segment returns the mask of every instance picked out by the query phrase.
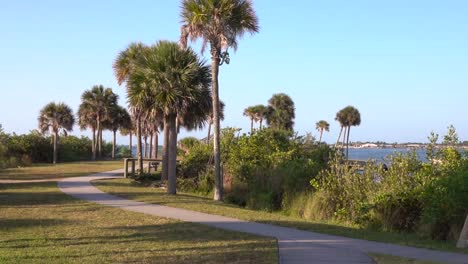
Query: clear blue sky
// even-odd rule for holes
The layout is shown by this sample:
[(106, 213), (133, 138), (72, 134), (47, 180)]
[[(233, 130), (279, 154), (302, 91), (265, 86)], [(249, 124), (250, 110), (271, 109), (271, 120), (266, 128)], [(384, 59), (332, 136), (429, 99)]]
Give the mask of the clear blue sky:
[[(281, 1), (263, 0), (254, 2), (261, 26), (260, 34), (242, 39), (238, 52), (231, 55), (231, 64), (221, 68), (220, 81), (220, 96), (226, 103), (226, 119), (222, 125), (239, 127), (247, 131), (250, 122), (242, 114), (244, 108), (252, 104), (266, 103), (273, 93), (282, 92), (289, 94), (296, 103), (296, 129), (301, 134), (307, 131), (315, 132), (315, 122), (323, 118), (332, 124), (330, 133), (323, 136), (329, 143), (335, 140), (340, 129), (334, 120), (335, 112), (348, 105), (353, 105), (361, 111), (362, 125), (352, 131), (352, 140), (382, 140), (391, 142), (424, 141), (431, 130), (443, 134), (449, 124), (455, 125), (462, 140), (468, 140), (468, 1), (411, 0), (361, 1)], [(37, 114), (41, 107), (50, 101), (62, 101), (77, 109), (81, 93), (95, 84), (102, 84), (113, 88), (120, 96), (121, 105), (126, 103), (124, 88), (118, 86), (113, 75), (112, 63), (118, 52), (134, 40), (150, 44), (160, 39), (179, 40), (179, 1), (9, 1), (3, 0), (0, 11), (0, 124), (9, 132), (25, 133), (37, 127)], [(182, 135), (206, 136), (205, 130)], [(74, 134), (87, 134), (76, 128)], [(118, 142), (126, 143), (127, 139), (121, 137)]]

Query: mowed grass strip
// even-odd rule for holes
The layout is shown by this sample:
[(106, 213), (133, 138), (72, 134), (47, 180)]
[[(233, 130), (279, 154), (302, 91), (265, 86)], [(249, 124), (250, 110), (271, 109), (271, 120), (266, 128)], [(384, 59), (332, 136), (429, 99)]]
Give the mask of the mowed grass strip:
[(173, 264), (182, 263), (278, 263), (276, 240), (247, 234), (226, 231), (195, 224), (176, 221), (118, 209), (105, 207), (95, 204), (74, 199), (60, 192), (55, 182), (29, 183), (0, 184), (0, 263), (169, 263)]
[(109, 171), (123, 168), (123, 161), (117, 160), (115, 161), (99, 161), (59, 163), (55, 165), (49, 164), (35, 164), (29, 167), (12, 168), (0, 170), (0, 180), (27, 180), (50, 179), (55, 179), (60, 178), (82, 176), (105, 171)]
[(380, 254), (376, 254), (370, 253), (372, 254), (369, 254), (377, 264), (442, 264), (439, 262), (423, 261), (412, 259), (403, 258), (389, 255)]
[(164, 190), (145, 186), (139, 183), (129, 179), (114, 179), (110, 180), (94, 181), (93, 184), (105, 192), (129, 199), (187, 209), (191, 210), (237, 218), (245, 220), (273, 224), (305, 230), (354, 238), (391, 243), (410, 246), (463, 253), (468, 253), (468, 250), (456, 248), (454, 240), (449, 242), (424, 239), (414, 234), (387, 232), (365, 229), (354, 226), (341, 223), (309, 221), (298, 217), (288, 216), (281, 213), (271, 213), (263, 211), (245, 209), (234, 205), (214, 201), (208, 197), (203, 197), (191, 194), (180, 193), (175, 197), (166, 195)]

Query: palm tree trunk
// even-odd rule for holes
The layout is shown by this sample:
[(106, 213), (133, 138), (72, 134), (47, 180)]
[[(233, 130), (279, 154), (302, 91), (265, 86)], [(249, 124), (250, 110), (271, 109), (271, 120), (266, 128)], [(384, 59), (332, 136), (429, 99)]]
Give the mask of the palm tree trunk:
[(320, 144), (322, 140), (323, 130), (324, 129), (320, 129), (320, 133), (319, 144)]
[(116, 142), (116, 130), (113, 130), (113, 136), (112, 151), (112, 159), (115, 159)]
[(157, 159), (158, 155), (158, 132), (155, 132), (154, 138), (154, 142), (153, 145), (154, 143), (153, 149), (154, 147), (154, 158)]
[(143, 174), (143, 162), (142, 151), (142, 147), (141, 124), (140, 113), (137, 118), (137, 149), (138, 167), (140, 175), (142, 172)]
[(168, 158), (168, 176), (167, 193), (172, 195), (176, 195), (176, 169), (177, 147), (177, 136), (176, 119), (175, 115), (168, 115), (166, 123), (168, 125), (169, 137), (169, 142), (168, 151), (169, 149)]
[(98, 132), (99, 133), (99, 137), (98, 139), (99, 143), (98, 148), (98, 152), (99, 158), (102, 158), (102, 141), (103, 143), (102, 134), (102, 128), (100, 128)]
[(343, 130), (343, 126), (341, 126), (340, 132), (336, 143), (335, 148), (338, 147), (340, 140)]
[(260, 118), (259, 121), (259, 128), (261, 131), (262, 127), (263, 118)]
[(150, 135), (149, 146), (149, 158), (152, 158), (153, 156), (153, 138), (154, 134), (153, 131)]
[(211, 132), (212, 121), (210, 121), (208, 125), (208, 129), (207, 142), (205, 143), (209, 144), (210, 140)]
[(97, 137), (95, 142), (95, 146), (94, 148), (95, 152), (97, 151), (99, 143), (99, 133), (101, 126), (100, 117), (98, 114), (97, 118), (97, 122), (96, 137)]
[(163, 146), (162, 161), (162, 180), (167, 180), (168, 178), (168, 156), (169, 134), (168, 125), (166, 121), (166, 118), (164, 118)]
[(347, 130), (347, 126), (346, 127), (345, 125), (343, 134), (342, 147), (340, 148), (344, 149), (346, 140)]
[(252, 136), (253, 132), (253, 124), (254, 120), (255, 119), (251, 118), (251, 131), (250, 133)]
[(348, 126), (347, 136), (346, 151), (346, 158), (349, 159), (349, 146), (350, 130), (351, 126)]
[(219, 71), (219, 66), (220, 60), (219, 58), (220, 52), (216, 47), (212, 47), (212, 53), (211, 51), (212, 59), (212, 95), (214, 134), (214, 175), (215, 181), (214, 200), (220, 201), (223, 200), (223, 181), (221, 173), (221, 169), (220, 142), (220, 134), (219, 99), (218, 75)]
[(96, 145), (95, 147), (96, 139), (96, 130), (94, 126), (91, 128), (92, 132), (92, 160), (95, 161), (96, 159)]
[(53, 164), (55, 165), (57, 162), (57, 146), (58, 136), (58, 132), (56, 131), (54, 131), (53, 138)]
[(132, 140), (132, 131), (130, 131), (129, 136), (129, 146), (131, 157), (133, 157), (133, 152), (132, 147), (133, 149)]

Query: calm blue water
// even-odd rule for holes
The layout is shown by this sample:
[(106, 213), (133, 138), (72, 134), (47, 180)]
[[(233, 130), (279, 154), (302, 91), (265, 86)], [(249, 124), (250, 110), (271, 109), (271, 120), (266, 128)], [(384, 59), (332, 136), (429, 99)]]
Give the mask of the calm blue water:
[[(403, 148), (365, 148), (359, 149), (349, 148), (349, 158), (355, 160), (364, 160), (373, 159), (379, 161), (383, 161), (391, 155), (395, 155), (397, 153), (406, 153), (414, 151), (414, 150)], [(416, 152), (421, 161), (427, 161), (425, 149), (417, 149)], [(136, 155), (136, 148), (137, 147), (133, 146), (132, 152), (135, 157)], [(162, 150), (162, 146), (159, 146), (159, 154)]]
[(417, 150), (402, 148), (371, 148), (353, 149), (349, 148), (349, 159), (360, 160), (364, 160), (373, 159), (379, 161), (383, 161), (390, 156), (399, 153), (406, 153), (415, 151), (417, 155), (421, 161), (427, 161), (426, 156), (426, 149), (415, 149)]

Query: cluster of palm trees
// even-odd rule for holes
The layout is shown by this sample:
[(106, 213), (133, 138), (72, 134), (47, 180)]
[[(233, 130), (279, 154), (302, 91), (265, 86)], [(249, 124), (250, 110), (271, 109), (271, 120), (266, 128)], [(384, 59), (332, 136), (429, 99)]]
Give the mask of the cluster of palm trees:
[(262, 129), (262, 122), (266, 119), (268, 126), (274, 129), (293, 130), (295, 114), (295, 108), (293, 100), (287, 95), (283, 93), (279, 93), (273, 95), (268, 102), (268, 106), (262, 105), (261, 104), (247, 107), (248, 108), (244, 109), (243, 115), (249, 117), (251, 124), (251, 135), (254, 131), (254, 121), (255, 123), (259, 122), (259, 129)]
[[(182, 21), (181, 34), (179, 43), (164, 41), (160, 41), (153, 45), (145, 45), (141, 43), (132, 43), (118, 55), (113, 65), (115, 74), (119, 84), (125, 84), (130, 112), (136, 128), (138, 165), (140, 171), (143, 171), (142, 152), (142, 138), (145, 128), (150, 128), (150, 134), (157, 136), (159, 129), (163, 129), (163, 154), (162, 173), (163, 179), (167, 179), (169, 194), (176, 194), (176, 176), (177, 136), (181, 126), (189, 130), (202, 128), (207, 124), (209, 128), (208, 139), (210, 141), (211, 125), (214, 131), (213, 138), (215, 177), (214, 200), (223, 200), (223, 183), (220, 168), (220, 121), (223, 117), (224, 104), (219, 100), (219, 87), (218, 80), (219, 66), (230, 62), (228, 48), (238, 49), (238, 39), (246, 33), (253, 33), (258, 32), (258, 21), (250, 1), (240, 0), (183, 0), (181, 6), (181, 15)], [(209, 45), (211, 57), (211, 67), (204, 62), (188, 45), (188, 41), (194, 41), (198, 39), (203, 41), (202, 51)], [(123, 132), (132, 133), (128, 130)]]
[(102, 141), (103, 143), (102, 133), (105, 128), (113, 132), (112, 156), (113, 160), (115, 158), (116, 144), (116, 132), (119, 130), (130, 130), (132, 127), (132, 121), (130, 116), (126, 109), (118, 105), (118, 95), (114, 93), (111, 88), (106, 88), (102, 85), (95, 85), (89, 90), (84, 91), (81, 97), (81, 103), (78, 110), (78, 124), (82, 130), (90, 128), (92, 135), (92, 161), (102, 157)]
[(335, 146), (338, 147), (340, 140), (341, 136), (343, 135), (341, 148), (342, 147), (346, 146), (346, 157), (348, 157), (349, 149), (349, 145), (350, 131), (352, 126), (359, 126), (361, 122), (361, 116), (359, 110), (352, 106), (348, 106), (340, 110), (336, 115), (335, 120), (339, 122), (341, 129)]

